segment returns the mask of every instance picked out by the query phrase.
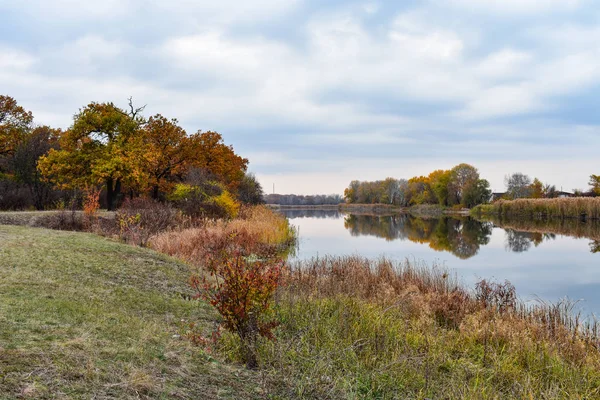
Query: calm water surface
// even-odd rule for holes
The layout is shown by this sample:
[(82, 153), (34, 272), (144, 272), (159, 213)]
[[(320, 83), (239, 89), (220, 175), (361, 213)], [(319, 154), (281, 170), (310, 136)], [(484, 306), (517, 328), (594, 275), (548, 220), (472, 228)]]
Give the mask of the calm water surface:
[(515, 223), (511, 224), (480, 222), (470, 218), (457, 218), (421, 219), (409, 215), (379, 216), (343, 214), (337, 211), (305, 210), (286, 210), (282, 211), (299, 230), (300, 242), (296, 258), (301, 259), (329, 255), (346, 255), (355, 254), (375, 258), (383, 255), (395, 259), (408, 259), (429, 264), (443, 265), (456, 271), (461, 281), (471, 286), (480, 278), (512, 281), (522, 299), (534, 301), (536, 297), (551, 301), (555, 301), (566, 296), (572, 299), (583, 299), (579, 306), (584, 312), (600, 314), (600, 239), (600, 224), (575, 222), (570, 224), (556, 222), (552, 225)]

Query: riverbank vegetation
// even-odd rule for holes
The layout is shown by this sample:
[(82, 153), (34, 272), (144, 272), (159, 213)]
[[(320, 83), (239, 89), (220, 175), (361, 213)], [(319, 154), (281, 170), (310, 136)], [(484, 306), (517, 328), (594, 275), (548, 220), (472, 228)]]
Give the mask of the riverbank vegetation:
[(471, 210), (472, 215), (477, 216), (485, 216), (514, 217), (534, 219), (566, 219), (571, 218), (594, 219), (600, 219), (600, 198), (584, 197), (576, 197), (574, 198), (536, 199), (500, 200), (490, 204), (477, 206)]
[[(452, 274), (443, 269), (381, 259), (375, 261), (354, 257), (327, 257), (294, 264), (286, 272), (275, 298), (274, 309), (280, 324), (275, 331), (276, 341), (264, 340), (258, 350), (258, 358), (272, 388), (286, 391), (289, 398), (585, 398), (594, 397), (600, 389), (600, 358), (597, 326), (583, 322), (573, 311), (570, 303), (527, 305), (519, 302), (511, 284), (480, 281), (472, 292), (458, 284)], [(225, 334), (215, 346), (233, 361), (239, 360), (239, 341)]]

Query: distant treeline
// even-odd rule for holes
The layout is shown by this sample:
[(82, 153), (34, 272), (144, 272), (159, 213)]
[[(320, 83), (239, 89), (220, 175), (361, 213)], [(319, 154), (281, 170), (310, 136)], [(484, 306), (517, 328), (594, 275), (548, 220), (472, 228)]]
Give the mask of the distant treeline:
[(390, 178), (380, 181), (352, 181), (343, 194), (347, 203), (370, 204), (375, 204), (379, 203), (406, 206), (424, 204), (439, 204), (445, 206), (456, 206), (471, 207), (478, 204), (490, 202), (491, 194), (488, 181), (480, 178), (478, 170), (473, 166), (462, 163), (449, 170), (437, 170), (432, 172), (427, 176), (414, 177), (409, 180)]
[(269, 194), (264, 196), (264, 200), (267, 204), (290, 205), (336, 205), (344, 202), (344, 198), (340, 194), (318, 195), (303, 195), (287, 194), (283, 195), (281, 194)]
[(524, 198), (550, 198), (580, 196), (588, 196), (592, 197), (600, 195), (600, 175), (591, 175), (589, 183), (590, 187), (589, 191), (576, 190), (572, 193), (558, 191), (554, 185), (544, 184), (538, 179), (531, 180), (528, 175), (518, 172), (505, 177), (506, 192), (501, 193), (492, 193), (488, 181), (481, 178), (477, 169), (471, 165), (462, 163), (449, 170), (436, 170), (425, 176), (421, 176), (405, 179), (388, 178), (376, 181), (352, 181), (344, 193), (344, 198), (347, 203), (354, 204), (391, 204), (403, 207), (424, 204), (438, 204), (443, 206), (472, 207), (502, 198), (508, 200)]

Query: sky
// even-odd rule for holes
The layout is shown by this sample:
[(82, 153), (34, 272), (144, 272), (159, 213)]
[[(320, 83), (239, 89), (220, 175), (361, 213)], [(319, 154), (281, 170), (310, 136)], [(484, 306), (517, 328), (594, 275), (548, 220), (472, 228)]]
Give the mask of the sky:
[(211, 130), (219, 132), (238, 154), (250, 159), (249, 168), (268, 192), (303, 194), (341, 193), (352, 179), (408, 178), (465, 162), (474, 165), (495, 191), (504, 191), (504, 176), (519, 171), (568, 191), (587, 188), (589, 174), (600, 174), (600, 114), (597, 109), (600, 93), (600, 8), (591, 0), (487, 0), (361, 1), (257, 0), (253, 1), (151, 0), (0, 0), (0, 94), (10, 95), (34, 114), (36, 123), (68, 128), (76, 111), (93, 100), (125, 106), (130, 95), (136, 104), (146, 105), (145, 116), (160, 113), (179, 122), (190, 133)]

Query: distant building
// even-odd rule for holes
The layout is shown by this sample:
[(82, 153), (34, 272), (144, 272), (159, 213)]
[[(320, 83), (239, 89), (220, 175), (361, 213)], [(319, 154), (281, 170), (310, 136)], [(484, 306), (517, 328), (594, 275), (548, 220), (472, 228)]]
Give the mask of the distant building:
[(491, 202), (493, 202), (502, 198), (506, 193), (504, 192), (493, 192), (491, 198)]
[(575, 194), (567, 192), (559, 191), (558, 190), (556, 198), (560, 198), (575, 197)]

